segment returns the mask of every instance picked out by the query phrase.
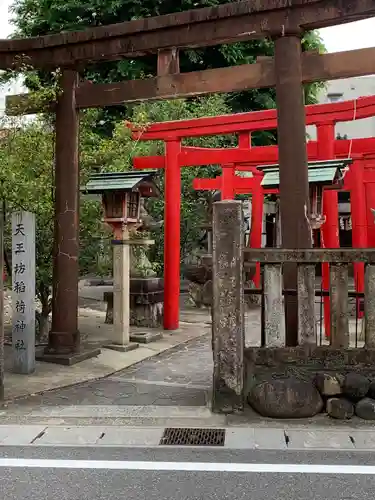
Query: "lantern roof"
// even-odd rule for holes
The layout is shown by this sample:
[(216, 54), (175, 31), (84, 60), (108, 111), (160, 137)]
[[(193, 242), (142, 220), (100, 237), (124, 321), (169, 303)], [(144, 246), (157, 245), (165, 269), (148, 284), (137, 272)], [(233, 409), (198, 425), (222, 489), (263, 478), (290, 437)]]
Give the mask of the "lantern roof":
[(81, 192), (85, 194), (100, 194), (106, 192), (120, 192), (139, 191), (142, 196), (147, 197), (157, 197), (160, 193), (158, 186), (154, 183), (154, 178), (157, 171), (153, 170), (154, 171), (148, 171), (108, 172), (98, 173), (91, 175), (86, 185), (80, 188)]
[[(342, 176), (345, 169), (352, 163), (352, 159), (337, 159), (333, 160), (308, 162), (308, 180), (309, 184), (326, 185), (332, 185)], [(264, 165), (256, 167), (265, 173), (261, 184), (264, 187), (279, 187), (279, 165)]]

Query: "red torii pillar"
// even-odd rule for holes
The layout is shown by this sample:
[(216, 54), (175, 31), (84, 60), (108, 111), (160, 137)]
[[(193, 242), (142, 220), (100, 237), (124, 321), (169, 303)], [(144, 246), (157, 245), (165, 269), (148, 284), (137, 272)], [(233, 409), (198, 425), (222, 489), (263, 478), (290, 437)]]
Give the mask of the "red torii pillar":
[[(367, 217), (366, 192), (364, 170), (364, 164), (363, 159), (359, 158), (355, 159), (356, 154), (353, 159), (353, 162), (347, 175), (348, 177), (347, 181), (350, 188), (351, 216), (352, 222), (352, 248), (367, 248), (368, 244)], [(355, 262), (353, 266), (354, 270), (355, 287), (357, 292), (364, 292), (364, 263)]]
[(235, 196), (235, 166), (232, 164), (225, 164), (227, 165), (222, 165), (222, 169), (221, 186), (222, 187), (218, 189), (221, 191), (221, 200), (233, 200)]
[[(325, 220), (321, 228), (321, 248), (340, 248), (339, 235), (339, 225), (338, 196), (337, 191), (333, 190), (323, 190), (323, 213)], [(317, 124), (318, 159), (323, 160), (330, 160), (335, 158), (335, 123)], [(325, 296), (323, 300), (324, 306), (324, 317), (325, 335), (330, 336), (330, 298)], [(322, 263), (322, 290), (328, 291), (330, 286), (329, 263)]]
[(375, 247), (375, 233), (374, 214), (372, 211), (375, 207), (375, 163), (373, 157), (368, 155), (364, 159), (365, 164), (364, 168), (365, 174), (366, 205), (367, 232), (368, 238), (368, 244), (370, 248)]
[[(261, 185), (261, 181), (263, 176), (261, 172), (253, 172), (254, 178), (257, 182), (254, 182), (254, 187), (252, 191), (251, 204), (252, 202), (251, 219), (251, 226), (249, 242), (249, 246), (252, 248), (261, 248), (262, 244), (263, 217), (264, 209), (264, 191)], [(254, 277), (254, 284), (256, 288), (260, 288), (261, 276), (261, 272), (260, 263), (256, 263), (256, 271)]]
[[(249, 241), (249, 248), (261, 248), (262, 244), (263, 217), (264, 207), (264, 193), (261, 185), (261, 181), (263, 174), (255, 169), (252, 169), (253, 176), (257, 178), (257, 182), (253, 182), (253, 188), (251, 192), (251, 225)], [(239, 136), (239, 148), (251, 148), (251, 137), (250, 133), (241, 133)], [(254, 285), (258, 288), (260, 287), (261, 275), (260, 263), (257, 263), (254, 278)]]
[(180, 277), (180, 220), (181, 198), (181, 177), (179, 161), (179, 155), (181, 151), (181, 142), (179, 139), (165, 140), (165, 151), (166, 155), (165, 172), (165, 197), (164, 220), (165, 227), (164, 266), (164, 289), (165, 301), (168, 305), (164, 309), (164, 330), (177, 330), (179, 326)]

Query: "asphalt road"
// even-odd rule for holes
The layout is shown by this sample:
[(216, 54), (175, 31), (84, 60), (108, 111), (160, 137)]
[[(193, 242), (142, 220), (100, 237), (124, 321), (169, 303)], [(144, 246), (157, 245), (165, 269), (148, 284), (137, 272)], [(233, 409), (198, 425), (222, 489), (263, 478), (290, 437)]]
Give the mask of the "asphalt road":
[(215, 450), (169, 449), (151, 448), (147, 449), (49, 448), (23, 448), (0, 448), (0, 498), (8, 500), (161, 500), (271, 500), (347, 500), (351, 499), (372, 500), (374, 496), (375, 478), (375, 458), (373, 454), (332, 452), (280, 452)]

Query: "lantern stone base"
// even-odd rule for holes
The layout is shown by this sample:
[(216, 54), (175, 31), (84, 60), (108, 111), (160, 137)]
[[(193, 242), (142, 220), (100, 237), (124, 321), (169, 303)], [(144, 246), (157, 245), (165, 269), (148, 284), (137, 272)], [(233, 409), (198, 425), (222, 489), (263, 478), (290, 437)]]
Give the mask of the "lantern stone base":
[(114, 351), (122, 352), (126, 352), (131, 351), (139, 347), (138, 343), (132, 342), (131, 342), (127, 344), (117, 344), (113, 343), (103, 346), (107, 349), (116, 350)]
[(90, 344), (81, 346), (77, 352), (60, 354), (55, 354), (44, 349), (42, 349), (36, 352), (36, 360), (39, 361), (68, 366), (71, 366), (91, 358), (99, 356), (101, 353), (101, 349), (95, 345), (90, 346)]
[[(164, 299), (164, 283), (162, 278), (132, 278), (130, 281), (130, 325), (147, 328), (161, 328), (163, 323)], [(104, 300), (107, 304), (106, 318), (105, 323), (109, 324), (113, 324), (113, 292), (104, 292)], [(138, 338), (136, 341), (141, 342)]]
[(138, 342), (141, 344), (146, 344), (162, 339), (163, 336), (161, 332), (157, 331), (155, 332), (150, 331), (146, 332), (136, 332), (132, 334), (130, 334), (130, 340), (133, 342)]

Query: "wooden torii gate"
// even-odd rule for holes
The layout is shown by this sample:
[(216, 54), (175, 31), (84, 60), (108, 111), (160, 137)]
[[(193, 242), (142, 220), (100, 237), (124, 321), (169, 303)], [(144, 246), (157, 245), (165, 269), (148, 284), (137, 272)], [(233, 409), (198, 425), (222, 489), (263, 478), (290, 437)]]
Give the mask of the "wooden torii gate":
[[(53, 320), (47, 352), (58, 362), (66, 362), (65, 357), (80, 351), (77, 314), (78, 308), (78, 244), (79, 224), (78, 111), (83, 108), (115, 105), (147, 99), (172, 98), (266, 87), (276, 87), (278, 111), (278, 134), (280, 139), (281, 195), (285, 246), (302, 248), (311, 246), (309, 232), (304, 220), (303, 208), (308, 200), (306, 141), (304, 130), (305, 112), (303, 101), (303, 84), (307, 82), (374, 74), (375, 49), (334, 54), (302, 54), (301, 37), (305, 31), (374, 16), (373, 4), (367, 0), (358, 0), (347, 5), (339, 0), (307, 0), (293, 4), (280, 0), (270, 3), (247, 0), (228, 4), (94, 28), (79, 32), (69, 32), (21, 40), (0, 40), (0, 69), (30, 68), (35, 69), (49, 69), (62, 68), (61, 91), (57, 103), (47, 103), (43, 109), (52, 108), (56, 113), (56, 147), (55, 248), (53, 280)], [(200, 47), (248, 40), (258, 36), (274, 38), (276, 58), (248, 65), (178, 75), (178, 48)], [(93, 85), (79, 81), (77, 69), (91, 63), (149, 54), (158, 53), (158, 78), (101, 85)], [(18, 97), (8, 102), (21, 104), (25, 112), (39, 111), (26, 96)], [(172, 138), (168, 143), (167, 157), (174, 161), (179, 151), (179, 144)], [(288, 308), (288, 322), (291, 332), (295, 331), (296, 303)], [(287, 205), (288, 190), (296, 193), (293, 211)], [(288, 344), (295, 344), (295, 333), (288, 336)], [(294, 283), (295, 277), (292, 271), (288, 278)]]

